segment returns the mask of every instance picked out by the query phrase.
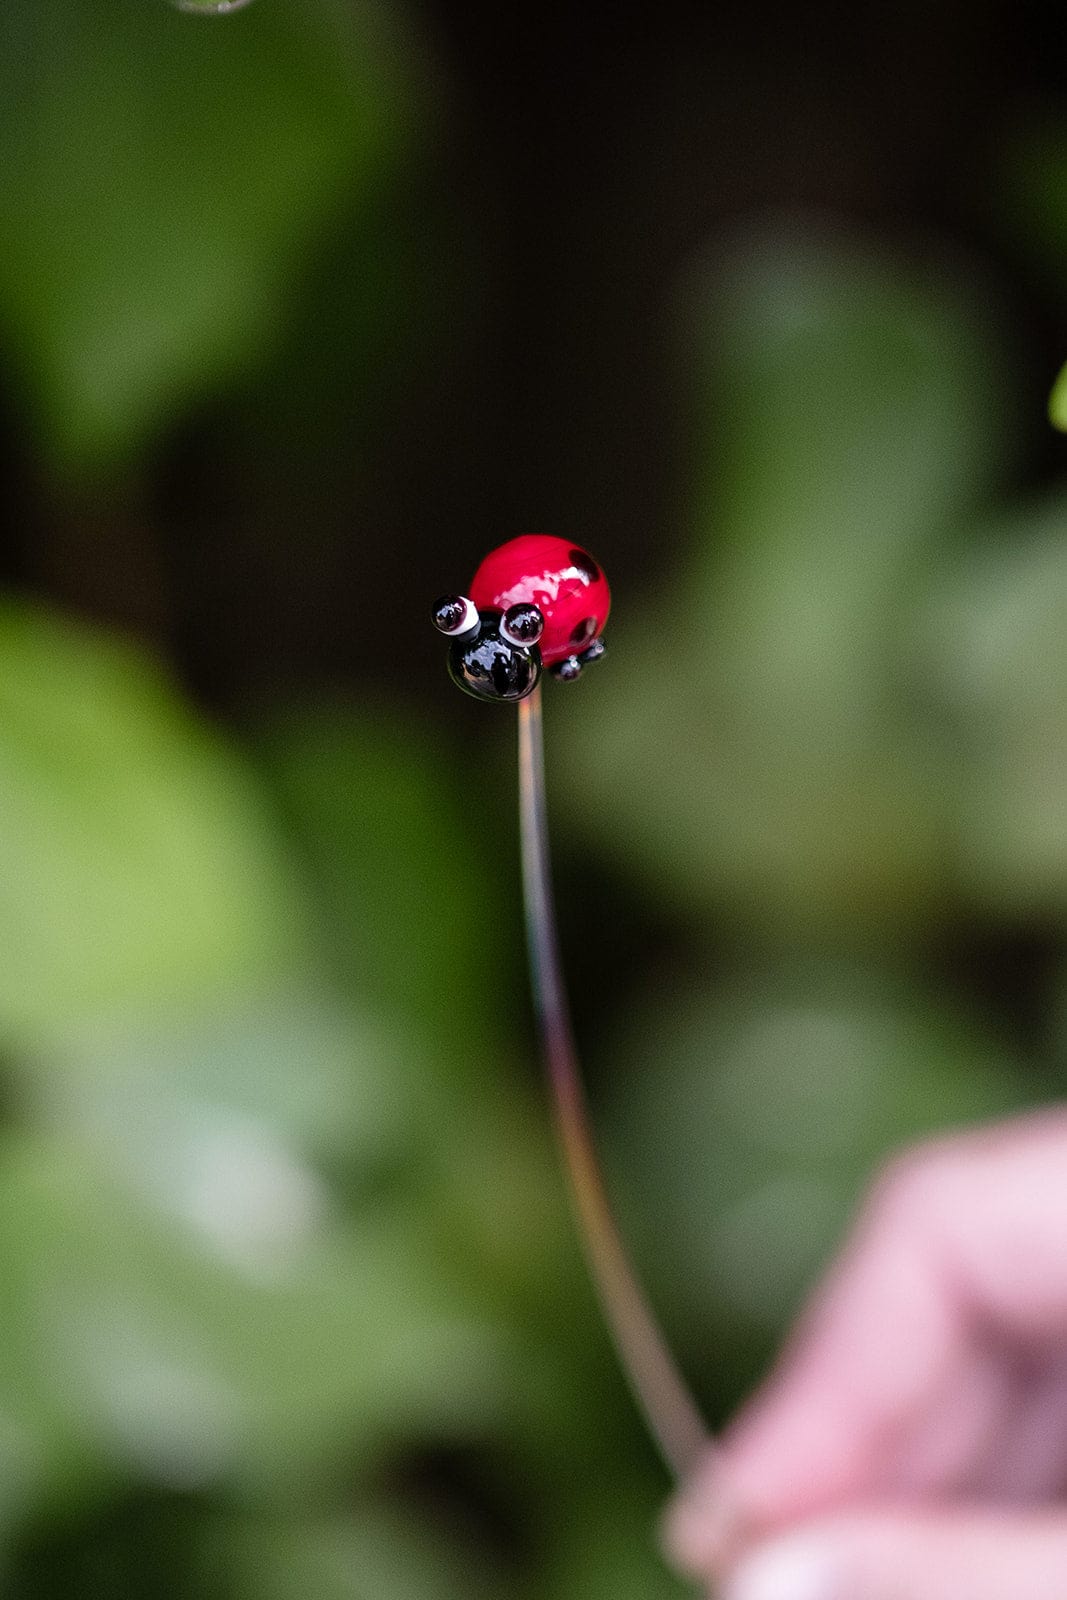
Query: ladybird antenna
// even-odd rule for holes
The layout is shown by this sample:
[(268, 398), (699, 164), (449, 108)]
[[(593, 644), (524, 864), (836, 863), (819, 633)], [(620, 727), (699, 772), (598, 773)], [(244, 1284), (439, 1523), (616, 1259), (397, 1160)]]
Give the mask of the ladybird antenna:
[(594, 1144), (576, 1052), (560, 958), (552, 887), (545, 793), (541, 693), (539, 685), (519, 703), (519, 791), (523, 879), (528, 950), (535, 1008), (560, 1142), (588, 1263), (629, 1384), (666, 1464), (677, 1478), (685, 1479), (708, 1450), (709, 1435), (637, 1279), (615, 1223)]

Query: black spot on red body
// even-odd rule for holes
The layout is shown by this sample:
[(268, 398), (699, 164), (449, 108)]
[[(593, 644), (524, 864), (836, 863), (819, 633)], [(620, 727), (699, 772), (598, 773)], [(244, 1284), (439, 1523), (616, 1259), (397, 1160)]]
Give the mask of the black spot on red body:
[(570, 550), (569, 557), (571, 564), (586, 578), (589, 583), (593, 583), (599, 580), (601, 574), (597, 565), (587, 553), (576, 547)]

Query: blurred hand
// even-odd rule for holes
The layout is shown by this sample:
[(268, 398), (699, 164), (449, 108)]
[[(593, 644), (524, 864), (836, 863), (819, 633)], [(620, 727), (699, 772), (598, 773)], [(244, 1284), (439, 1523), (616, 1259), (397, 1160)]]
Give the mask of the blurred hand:
[(923, 1147), (896, 1160), (873, 1189), (850, 1242), (806, 1312), (769, 1381), (733, 1423), (720, 1449), (685, 1489), (668, 1519), (668, 1547), (683, 1569), (719, 1583), (725, 1600), (1067, 1600), (1067, 1192), (1067, 1117), (1067, 1112), (1036, 1117)]

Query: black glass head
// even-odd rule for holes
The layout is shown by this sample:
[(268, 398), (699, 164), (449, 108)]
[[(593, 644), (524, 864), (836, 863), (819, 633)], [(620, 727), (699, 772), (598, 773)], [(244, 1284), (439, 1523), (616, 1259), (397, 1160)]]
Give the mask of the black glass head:
[(500, 630), (501, 619), (499, 613), (483, 613), (476, 632), (454, 640), (449, 648), (448, 669), (454, 682), (467, 693), (484, 700), (514, 702), (530, 694), (540, 679), (542, 667), (540, 653), (536, 646), (516, 645), (503, 637)]
[(541, 677), (542, 661), (537, 645), (544, 628), (544, 617), (536, 606), (529, 604), (514, 605), (502, 615), (496, 611), (479, 612), (467, 596), (449, 595), (436, 602), (433, 613), (434, 625), (451, 640), (447, 666), (455, 684), (479, 699), (510, 702), (519, 700), (531, 693)]

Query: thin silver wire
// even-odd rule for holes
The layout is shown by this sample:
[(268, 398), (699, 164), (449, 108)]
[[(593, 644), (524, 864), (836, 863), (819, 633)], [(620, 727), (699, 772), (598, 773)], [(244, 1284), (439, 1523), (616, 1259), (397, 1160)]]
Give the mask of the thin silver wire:
[(667, 1466), (681, 1481), (708, 1452), (711, 1439), (634, 1273), (612, 1213), (591, 1132), (586, 1099), (581, 1080), (560, 959), (552, 885), (545, 796), (541, 692), (540, 686), (519, 703), (519, 787), (522, 863), (528, 949), (533, 995), (557, 1129), (587, 1260), (629, 1384)]

